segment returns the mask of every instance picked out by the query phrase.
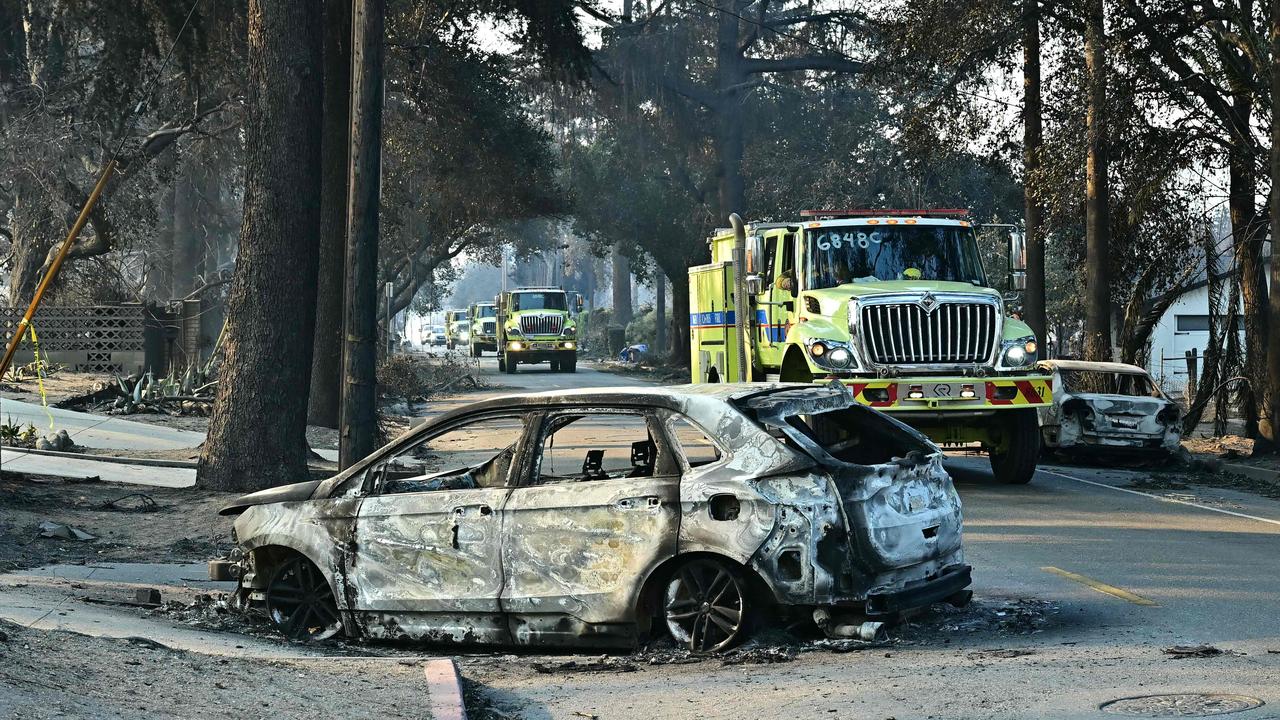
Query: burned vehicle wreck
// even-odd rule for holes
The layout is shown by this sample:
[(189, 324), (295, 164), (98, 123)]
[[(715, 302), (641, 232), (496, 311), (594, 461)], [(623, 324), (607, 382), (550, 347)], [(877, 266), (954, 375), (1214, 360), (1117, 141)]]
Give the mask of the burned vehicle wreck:
[(1052, 360), (1038, 364), (1053, 376), (1054, 403), (1038, 410), (1042, 436), (1042, 446), (1047, 451), (1069, 456), (1084, 453), (1110, 455), (1169, 457), (1180, 449), (1182, 411), (1178, 404), (1166, 396), (1143, 368), (1123, 363)]
[(961, 504), (936, 447), (914, 430), (854, 401), (847, 389), (837, 386), (747, 384), (582, 390), (505, 396), (455, 410), (420, 426), (331, 479), (248, 494), (221, 511), (236, 515), (233, 565), (242, 602), (262, 604), (283, 633), (298, 640), (344, 634), (353, 637), (471, 643), (630, 646), (662, 632), (699, 653), (729, 648), (769, 614), (811, 617), (832, 636), (856, 636), (903, 611), (942, 601), (967, 602), (970, 571), (963, 558)]

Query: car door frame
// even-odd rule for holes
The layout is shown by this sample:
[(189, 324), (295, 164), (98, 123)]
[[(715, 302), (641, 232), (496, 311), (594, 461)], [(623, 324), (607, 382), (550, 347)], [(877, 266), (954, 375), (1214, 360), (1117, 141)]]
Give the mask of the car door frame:
[[(361, 500), (351, 528), (351, 551), (345, 554), (343, 569), (347, 588), (347, 605), (366, 635), (373, 638), (405, 638), (452, 642), (508, 643), (508, 626), (498, 598), (504, 581), (501, 559), (503, 529), (502, 510), (517, 478), (522, 478), (531, 435), (536, 426), (532, 416), (518, 407), (484, 410), (454, 418), (407, 442), (390, 444), (360, 470)], [(524, 422), (505, 482), (501, 487), (381, 494), (376, 476), (387, 461), (415, 447), (470, 425), (504, 417)], [(471, 587), (475, 594), (443, 592), (442, 583), (481, 579), (482, 588)], [(380, 512), (393, 503), (407, 504), (415, 511), (408, 516), (426, 516), (430, 519), (415, 523), (404, 520), (405, 513)], [(434, 571), (436, 580), (411, 581), (402, 561), (413, 555), (422, 578)], [(429, 549), (439, 561), (428, 566), (421, 556)], [(440, 567), (454, 571), (450, 577), (441, 579)]]
[[(680, 517), (680, 489), (684, 468), (665, 428), (665, 409), (621, 403), (594, 403), (588, 406), (561, 405), (547, 408), (536, 418), (536, 431), (529, 435), (522, 475), (508, 496), (503, 512), (504, 537), (502, 555), (505, 577), (500, 600), (515, 642), (611, 646), (635, 641), (638, 629), (636, 611), (644, 578), (677, 552)], [(617, 478), (542, 485), (535, 482), (548, 429), (557, 416), (604, 414), (637, 415), (644, 418), (659, 453), (654, 475), (646, 478)], [(588, 501), (586, 505), (565, 504), (565, 498)], [(580, 537), (586, 547), (574, 548)], [(648, 552), (640, 550), (648, 539)]]

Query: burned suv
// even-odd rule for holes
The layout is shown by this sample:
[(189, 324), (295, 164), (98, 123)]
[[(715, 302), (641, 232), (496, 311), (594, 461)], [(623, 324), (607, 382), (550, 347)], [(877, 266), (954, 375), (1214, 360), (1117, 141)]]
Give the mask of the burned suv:
[(271, 489), (242, 497), (221, 512), (237, 515), (234, 566), (243, 602), (262, 603), (285, 635), (302, 640), (337, 634), (447, 642), (616, 646), (634, 644), (655, 631), (664, 631), (695, 651), (717, 651), (738, 642), (767, 610), (809, 614), (831, 635), (864, 636), (876, 620), (935, 602), (967, 600), (970, 575), (961, 546), (961, 504), (935, 445), (910, 428), (856, 402), (843, 386), (748, 384), (600, 389), (505, 396), (453, 411), (422, 425), (332, 479)]

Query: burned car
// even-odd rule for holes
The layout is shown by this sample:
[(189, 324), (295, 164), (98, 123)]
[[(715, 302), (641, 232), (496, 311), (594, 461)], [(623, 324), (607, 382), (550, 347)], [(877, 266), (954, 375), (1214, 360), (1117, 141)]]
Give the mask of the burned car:
[(1182, 412), (1179, 405), (1164, 395), (1145, 370), (1136, 366), (1122, 363), (1056, 360), (1041, 362), (1039, 366), (1053, 375), (1054, 403), (1038, 411), (1042, 434), (1042, 444), (1046, 451), (1067, 455), (1087, 452), (1092, 454), (1169, 456), (1180, 449)]
[(237, 515), (235, 565), (243, 601), (262, 604), (283, 633), (294, 639), (321, 638), (343, 632), (353, 637), (471, 643), (630, 646), (663, 631), (695, 651), (716, 651), (737, 643), (767, 611), (809, 614), (832, 635), (864, 636), (882, 619), (939, 601), (967, 602), (970, 573), (961, 547), (961, 504), (935, 445), (900, 422), (856, 403), (843, 386), (758, 384), (599, 389), (504, 396), (449, 412), (414, 429), (332, 479), (276, 488), (244, 496), (221, 511)]

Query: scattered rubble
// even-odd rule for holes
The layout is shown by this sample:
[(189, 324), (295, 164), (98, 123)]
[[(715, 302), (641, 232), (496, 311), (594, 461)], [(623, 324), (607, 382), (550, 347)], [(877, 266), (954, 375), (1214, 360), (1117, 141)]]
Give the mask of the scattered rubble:
[(69, 451), (75, 446), (67, 431), (64, 429), (58, 431), (54, 434), (44, 436), (36, 439), (34, 443), (34, 449), (46, 451)]
[(634, 672), (638, 669), (635, 664), (619, 657), (602, 656), (598, 658), (584, 661), (571, 660), (555, 663), (535, 662), (531, 666), (534, 671), (541, 674), (550, 674), (582, 672)]
[(971, 660), (1002, 659), (1009, 659), (1027, 656), (1036, 654), (1035, 650), (1027, 648), (996, 648), (996, 649), (976, 651), (968, 653), (966, 657)]
[(102, 502), (98, 507), (104, 509), (147, 513), (159, 511), (160, 507), (151, 496), (144, 493), (130, 493), (121, 497)]
[(1202, 645), (1178, 645), (1163, 649), (1164, 654), (1168, 655), (1173, 659), (1202, 658), (1213, 657), (1230, 653), (1213, 646), (1200, 644)]
[(47, 538), (84, 541), (95, 541), (97, 537), (77, 528), (64, 524), (46, 521), (41, 523), (38, 527), (40, 537)]

